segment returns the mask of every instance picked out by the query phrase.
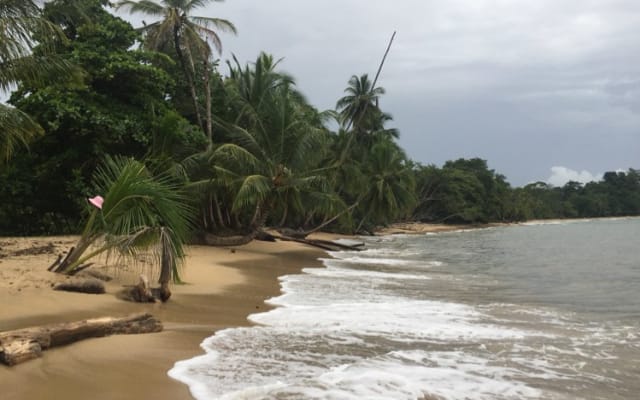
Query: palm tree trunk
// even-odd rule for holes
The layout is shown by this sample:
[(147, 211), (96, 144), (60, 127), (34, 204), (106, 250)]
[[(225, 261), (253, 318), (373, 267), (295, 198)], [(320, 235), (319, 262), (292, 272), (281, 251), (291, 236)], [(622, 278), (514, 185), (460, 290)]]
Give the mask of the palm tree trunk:
[(326, 226), (330, 224), (346, 213), (351, 211), (359, 205), (360, 201), (359, 199), (357, 202), (352, 205), (348, 208), (339, 213), (330, 219), (327, 220), (318, 226), (312, 229), (305, 232), (305, 235), (307, 235), (315, 232), (320, 230)]
[(256, 226), (258, 219), (259, 218), (261, 214), (260, 209), (261, 211), (261, 207), (259, 203), (256, 207), (253, 217), (251, 221), (250, 225), (252, 228)]
[(193, 76), (186, 64), (184, 55), (180, 45), (179, 25), (174, 28), (174, 44), (176, 53), (181, 65), (187, 81), (192, 99), (198, 125), (201, 129), (205, 130), (203, 125), (201, 116), (200, 114), (198, 100), (195, 86)]
[[(206, 206), (207, 212), (208, 210), (207, 217), (208, 225), (210, 225), (211, 229), (215, 229), (217, 225), (215, 220), (214, 209), (214, 202), (213, 197), (209, 193), (208, 200)], [(205, 226), (205, 230), (207, 230), (208, 226)]]
[(222, 227), (225, 227), (224, 220), (221, 209), (220, 208), (219, 202), (217, 194), (214, 193), (213, 198), (213, 203), (214, 203), (217, 216), (219, 223)]
[(279, 221), (279, 226), (282, 227), (285, 223), (288, 216), (288, 212), (289, 204), (287, 203), (285, 203), (285, 208), (283, 214), (283, 215), (280, 222)]
[(171, 292), (169, 288), (169, 283), (172, 277), (172, 266), (170, 261), (169, 252), (166, 248), (166, 244), (163, 242), (161, 242), (161, 268), (160, 275), (158, 283), (160, 284), (160, 298), (162, 302), (166, 302), (171, 296)]
[(210, 72), (208, 59), (203, 62), (204, 66), (204, 74), (205, 96), (205, 107), (206, 113), (205, 117), (206, 125), (206, 132), (208, 140), (207, 146), (207, 150), (211, 150), (213, 146), (212, 127), (212, 104), (210, 84)]
[(360, 223), (356, 229), (355, 233), (357, 234), (361, 229), (365, 222), (368, 218), (371, 212), (371, 210), (369, 210), (362, 219)]

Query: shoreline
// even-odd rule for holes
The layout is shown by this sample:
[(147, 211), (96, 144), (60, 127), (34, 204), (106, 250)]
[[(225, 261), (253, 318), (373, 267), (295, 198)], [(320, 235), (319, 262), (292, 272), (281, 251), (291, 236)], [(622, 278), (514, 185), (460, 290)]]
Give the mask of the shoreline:
[[(302, 268), (321, 265), (317, 259), (326, 253), (294, 243), (253, 242), (233, 249), (189, 246), (184, 278), (187, 284), (172, 286), (173, 296), (167, 303), (145, 304), (125, 302), (114, 297), (122, 284), (132, 284), (135, 275), (123, 274), (107, 285), (107, 295), (91, 295), (53, 291), (38, 279), (60, 279), (46, 270), (48, 258), (41, 255), (0, 258), (0, 304), (0, 331), (103, 316), (121, 316), (136, 312), (149, 312), (163, 322), (164, 330), (159, 333), (135, 335), (120, 335), (86, 340), (43, 352), (42, 357), (13, 367), (0, 365), (0, 384), (3, 388), (3, 399), (16, 400), (44, 398), (87, 399), (132, 399), (149, 398), (185, 400), (193, 399), (186, 385), (169, 377), (167, 373), (177, 361), (203, 354), (200, 344), (204, 339), (225, 328), (252, 325), (246, 318), (250, 314), (271, 309), (264, 301), (280, 293), (279, 276), (301, 272)], [(19, 288), (9, 284), (12, 275), (21, 273), (31, 279), (31, 285), (26, 282)], [(0, 238), (0, 242), (23, 240), (29, 246), (29, 238)], [(59, 238), (32, 238), (41, 241), (51, 241)]]
[[(281, 294), (279, 276), (301, 273), (303, 268), (323, 266), (319, 258), (326, 256), (326, 251), (292, 242), (254, 242), (233, 248), (227, 247), (188, 246), (184, 275), (185, 285), (172, 285), (173, 296), (167, 303), (143, 304), (122, 301), (115, 296), (123, 285), (135, 284), (142, 267), (105, 267), (105, 271), (116, 278), (107, 284), (107, 294), (93, 295), (52, 291), (50, 285), (67, 278), (46, 271), (46, 267), (55, 259), (57, 251), (66, 250), (76, 240), (72, 235), (64, 237), (0, 238), (0, 331), (106, 316), (122, 316), (137, 312), (149, 312), (163, 322), (164, 330), (159, 333), (136, 335), (122, 335), (86, 340), (44, 352), (42, 357), (13, 367), (0, 365), (0, 384), (3, 388), (3, 399), (18, 400), (41, 398), (63, 398), (67, 400), (94, 399), (131, 399), (150, 398), (184, 400), (193, 399), (188, 386), (168, 376), (167, 372), (178, 361), (195, 357), (204, 353), (200, 345), (204, 339), (225, 328), (255, 325), (246, 318), (251, 314), (272, 309), (264, 301)], [(411, 229), (396, 226), (376, 234), (443, 232), (457, 230), (459, 226), (426, 224), (412, 224)], [(39, 249), (55, 247), (55, 251), (22, 254), (11, 247), (19, 245), (24, 249)], [(312, 236), (327, 240), (349, 236), (320, 233)]]

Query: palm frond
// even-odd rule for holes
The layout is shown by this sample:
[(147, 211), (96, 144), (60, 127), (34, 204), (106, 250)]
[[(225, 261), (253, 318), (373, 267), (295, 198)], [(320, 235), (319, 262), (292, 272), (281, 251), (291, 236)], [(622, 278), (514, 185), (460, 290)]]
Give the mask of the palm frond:
[(237, 29), (233, 23), (225, 19), (206, 17), (196, 16), (192, 16), (188, 18), (194, 23), (200, 26), (207, 28), (211, 26), (223, 32), (227, 32), (237, 34)]
[[(162, 257), (170, 257), (172, 264), (171, 268), (177, 272), (183, 256), (182, 248), (192, 228), (190, 218), (192, 212), (185, 197), (169, 176), (152, 176), (143, 164), (133, 159), (121, 158), (107, 158), (104, 164), (97, 170), (95, 179), (98, 191), (105, 194), (100, 223), (94, 224), (93, 237), (102, 234), (106, 239), (106, 245), (117, 249), (123, 254), (135, 254), (153, 244), (157, 245), (159, 240), (170, 240), (171, 246), (163, 245), (163, 251), (171, 249), (172, 253)], [(173, 275), (178, 280), (180, 275)]]
[(216, 149), (213, 154), (215, 158), (223, 162), (231, 162), (237, 165), (241, 165), (253, 170), (259, 169), (260, 161), (250, 152), (238, 145), (231, 143), (226, 143)]
[(41, 135), (43, 131), (41, 127), (27, 115), (19, 110), (0, 103), (0, 164), (7, 161), (12, 155), (18, 147), (27, 147), (29, 142), (35, 138)]
[(257, 204), (262, 204), (267, 197), (272, 188), (272, 185), (270, 179), (261, 175), (250, 175), (244, 179), (241, 186), (236, 195), (232, 208), (232, 212), (237, 212)]
[(141, 0), (137, 1), (127, 0), (122, 0), (116, 3), (116, 10), (124, 9), (128, 8), (131, 13), (143, 13), (148, 15), (157, 16), (161, 16), (165, 15), (165, 9), (162, 5), (150, 0)]

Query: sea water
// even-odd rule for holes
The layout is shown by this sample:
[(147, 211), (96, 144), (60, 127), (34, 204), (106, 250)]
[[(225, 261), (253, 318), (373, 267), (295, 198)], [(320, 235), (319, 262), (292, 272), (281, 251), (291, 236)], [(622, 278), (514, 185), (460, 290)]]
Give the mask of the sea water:
[(277, 308), (249, 317), (257, 326), (222, 330), (202, 343), (206, 355), (176, 363), (169, 375), (187, 384), (196, 399), (640, 399), (640, 219), (610, 219), (532, 224), (426, 235), (405, 235), (365, 238), (366, 250), (358, 252), (335, 252), (323, 260), (325, 268), (307, 268), (303, 274), (281, 277), (282, 295), (268, 301)]

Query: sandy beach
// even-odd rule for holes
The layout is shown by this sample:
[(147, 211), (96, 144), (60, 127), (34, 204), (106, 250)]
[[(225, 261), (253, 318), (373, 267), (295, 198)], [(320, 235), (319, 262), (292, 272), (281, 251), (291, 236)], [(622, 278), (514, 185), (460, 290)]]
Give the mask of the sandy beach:
[(115, 296), (123, 285), (134, 284), (143, 267), (103, 267), (104, 271), (116, 278), (107, 284), (107, 294), (92, 295), (52, 291), (51, 285), (66, 278), (46, 271), (57, 255), (74, 242), (74, 237), (52, 237), (48, 238), (0, 238), (0, 331), (60, 322), (105, 316), (122, 316), (147, 310), (163, 322), (165, 331), (156, 334), (126, 335), (86, 340), (44, 352), (43, 357), (12, 367), (0, 366), (0, 385), (3, 399), (146, 399), (192, 399), (187, 386), (169, 378), (166, 373), (177, 360), (189, 358), (202, 353), (199, 345), (203, 339), (226, 327), (248, 325), (247, 315), (265, 310), (264, 300), (279, 294), (278, 276), (299, 272), (302, 267), (319, 265), (317, 259), (323, 252), (295, 243), (254, 242), (234, 249), (190, 246), (184, 272), (185, 285), (173, 285), (173, 297), (165, 304), (138, 304), (122, 301)]
[[(102, 295), (81, 294), (55, 291), (50, 288), (55, 284), (68, 278), (45, 270), (58, 255), (74, 244), (76, 237), (5, 238), (0, 238), (0, 331), (106, 316), (123, 316), (138, 312), (149, 312), (163, 322), (164, 330), (160, 333), (137, 335), (123, 335), (86, 340), (44, 352), (42, 357), (13, 367), (0, 365), (0, 384), (3, 400), (52, 399), (78, 400), (83, 399), (192, 399), (188, 387), (168, 377), (167, 372), (176, 361), (193, 357), (203, 352), (199, 345), (203, 339), (224, 328), (250, 325), (247, 315), (266, 310), (265, 300), (280, 293), (279, 276), (300, 272), (301, 268), (321, 265), (318, 259), (326, 254), (320, 250), (293, 242), (253, 242), (247, 245), (231, 248), (189, 246), (183, 276), (186, 284), (172, 286), (173, 296), (167, 303), (137, 304), (120, 300), (117, 295), (124, 285), (136, 284), (140, 272), (150, 275), (152, 271), (142, 265), (132, 266), (118, 265), (117, 261), (105, 260), (94, 267), (115, 278), (107, 284), (107, 293)], [(383, 233), (421, 233), (457, 229), (452, 226), (413, 224), (391, 227)], [(332, 236), (320, 235), (324, 240)]]

